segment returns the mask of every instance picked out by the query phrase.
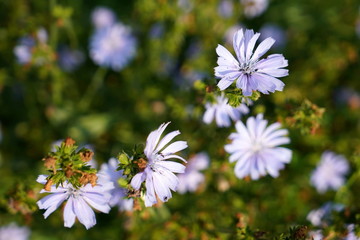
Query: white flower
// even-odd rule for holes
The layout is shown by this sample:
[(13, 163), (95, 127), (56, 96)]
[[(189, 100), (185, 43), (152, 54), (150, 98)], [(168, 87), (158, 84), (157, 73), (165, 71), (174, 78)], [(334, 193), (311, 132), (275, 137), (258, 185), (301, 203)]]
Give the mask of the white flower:
[(263, 120), (263, 115), (259, 114), (256, 118), (252, 117), (247, 119), (246, 126), (240, 121), (235, 124), (237, 132), (230, 135), (229, 138), (232, 142), (231, 144), (225, 145), (225, 150), (232, 155), (229, 157), (230, 162), (238, 161), (235, 166), (235, 173), (238, 178), (243, 178), (249, 175), (252, 179), (256, 179), (269, 173), (273, 177), (277, 177), (279, 174), (279, 170), (283, 169), (286, 163), (290, 162), (292, 154), (291, 150), (277, 146), (289, 143), (290, 139), (286, 136), (289, 132), (285, 129), (280, 129), (280, 123), (274, 123), (267, 127), (267, 120)]
[(32, 58), (32, 50), (35, 45), (35, 41), (34, 38), (30, 37), (24, 37), (20, 39), (19, 43), (13, 50), (19, 64), (25, 64), (30, 63), (30, 62)]
[(160, 140), (162, 134), (169, 123), (164, 123), (156, 130), (150, 133), (147, 139), (144, 151), (148, 162), (144, 171), (137, 174), (132, 178), (131, 183), (132, 187), (137, 190), (140, 189), (141, 183), (145, 181), (146, 189), (145, 202), (145, 206), (149, 207), (157, 203), (157, 197), (159, 197), (161, 201), (166, 202), (172, 197), (171, 190), (176, 191), (179, 181), (177, 177), (174, 173), (184, 173), (185, 169), (185, 165), (172, 161), (164, 161), (169, 159), (176, 158), (186, 162), (182, 157), (174, 154), (188, 147), (186, 141), (177, 141), (169, 144), (173, 138), (181, 133), (178, 131), (174, 131), (167, 134)]
[(99, 173), (102, 174), (108, 178), (113, 183), (115, 187), (111, 192), (111, 198), (108, 204), (112, 207), (117, 205), (118, 206), (120, 210), (125, 210), (129, 211), (132, 210), (133, 206), (133, 199), (124, 199), (127, 195), (126, 189), (123, 188), (119, 186), (118, 181), (120, 178), (124, 178), (123, 173), (122, 175), (123, 170), (117, 171), (118, 165), (119, 163), (117, 159), (113, 158), (111, 158), (108, 162), (101, 165), (101, 169)]
[(15, 224), (16, 223), (11, 223), (11, 224), (4, 226), (0, 227), (0, 240), (25, 240), (29, 239), (30, 234), (30, 230), (26, 227), (20, 227)]
[(116, 23), (108, 27), (97, 29), (91, 39), (90, 48), (90, 55), (93, 61), (100, 66), (109, 67), (116, 71), (120, 70), (126, 66), (129, 62), (135, 55), (136, 49), (136, 40), (131, 33), (130, 28), (120, 23)]
[(217, 126), (222, 127), (229, 127), (231, 124), (230, 118), (234, 121), (236, 121), (240, 119), (243, 114), (247, 114), (249, 113), (249, 109), (246, 104), (242, 103), (237, 107), (233, 107), (228, 104), (228, 99), (222, 95), (221, 96), (217, 96), (216, 101), (215, 103), (206, 103), (205, 107), (206, 109), (205, 114), (204, 112), (203, 120), (206, 124), (210, 124), (214, 119), (215, 118)]
[(251, 18), (258, 16), (264, 12), (267, 9), (268, 5), (268, 0), (240, 0), (240, 1), (244, 8), (244, 13), (246, 17)]
[[(69, 228), (73, 226), (76, 218), (88, 229), (92, 227), (96, 224), (95, 214), (91, 207), (99, 211), (106, 213), (110, 212), (110, 207), (108, 203), (111, 197), (110, 190), (114, 189), (113, 183), (106, 181), (99, 174), (98, 185), (92, 187), (90, 183), (78, 189), (74, 188), (71, 184), (66, 182), (61, 186), (56, 187), (55, 185), (51, 186), (51, 190), (47, 191), (43, 189), (40, 193), (46, 192), (51, 193), (38, 201), (37, 204), (40, 209), (46, 209), (44, 216), (46, 218), (60, 206), (65, 201), (67, 201), (64, 210), (64, 226)], [(47, 183), (46, 176), (40, 175), (37, 180), (39, 183), (43, 184)]]
[(111, 9), (104, 7), (98, 7), (93, 10), (91, 17), (93, 25), (97, 28), (101, 28), (108, 27), (115, 23), (116, 19), (116, 17), (114, 13)]
[(323, 235), (321, 230), (317, 230), (315, 231), (310, 231), (309, 234), (309, 238), (310, 236), (312, 240), (323, 240)]
[(206, 153), (202, 152), (202, 153), (197, 154), (190, 158), (186, 167), (185, 173), (180, 174), (178, 175), (179, 181), (179, 185), (177, 191), (182, 194), (188, 191), (191, 192), (195, 192), (200, 184), (204, 182), (205, 178), (205, 177), (200, 171), (205, 169), (208, 167), (209, 163), (209, 157)]
[(307, 216), (307, 220), (311, 222), (312, 225), (317, 226), (326, 226), (331, 220), (331, 215), (333, 211), (334, 211), (338, 212), (343, 210), (344, 209), (344, 205), (340, 204), (335, 204), (330, 202), (326, 202), (321, 208), (310, 211), (308, 215)]
[(344, 240), (360, 240), (360, 237), (356, 236), (356, 235), (354, 231), (355, 229), (355, 225), (353, 224), (349, 224), (347, 227), (348, 233), (346, 237), (345, 236)]
[(316, 187), (316, 188), (319, 193), (323, 193), (330, 189), (336, 190), (340, 188), (344, 184), (345, 180), (345, 176), (349, 170), (349, 165), (346, 159), (342, 155), (338, 155), (330, 151), (326, 151), (321, 155), (321, 160), (317, 167), (313, 172), (310, 180), (312, 185)]
[(268, 94), (269, 92), (282, 91), (285, 84), (277, 78), (287, 76), (288, 74), (288, 70), (283, 68), (288, 66), (288, 62), (282, 54), (272, 54), (262, 60), (261, 58), (271, 47), (274, 44), (275, 40), (271, 38), (267, 38), (263, 41), (255, 48), (256, 42), (260, 36), (260, 33), (256, 33), (252, 30), (247, 29), (244, 31), (241, 29), (236, 32), (233, 38), (233, 45), (237, 59), (224, 47), (220, 44), (216, 49), (218, 56), (217, 67), (215, 67), (215, 76), (222, 79), (217, 84), (220, 90), (224, 90), (230, 86), (235, 82), (238, 89), (241, 89), (244, 96), (251, 96), (253, 91), (258, 91), (264, 94)]

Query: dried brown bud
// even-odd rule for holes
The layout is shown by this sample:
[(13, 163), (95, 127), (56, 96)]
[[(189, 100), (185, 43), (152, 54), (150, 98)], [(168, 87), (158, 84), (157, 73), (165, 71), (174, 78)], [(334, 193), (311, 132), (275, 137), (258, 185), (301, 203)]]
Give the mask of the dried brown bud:
[(65, 176), (68, 178), (69, 178), (74, 175), (74, 171), (70, 168), (68, 168), (70, 167), (66, 168), (65, 172)]
[(92, 151), (88, 150), (80, 152), (80, 156), (81, 160), (85, 162), (89, 162), (92, 158), (94, 154)]
[(56, 173), (56, 158), (51, 157), (47, 157), (42, 159), (44, 162), (44, 166), (49, 169), (53, 169), (54, 173)]
[(71, 139), (73, 138), (67, 137), (64, 141), (65, 146), (70, 147), (74, 145), (75, 144), (75, 140)]
[(85, 185), (89, 183), (94, 187), (95, 185), (96, 187), (97, 178), (99, 178), (95, 175), (97, 174), (91, 173), (92, 174), (84, 173), (79, 180), (80, 184)]
[(133, 201), (133, 210), (136, 211), (141, 211), (142, 209), (140, 202), (139, 204), (139, 199), (135, 198)]
[(44, 188), (46, 191), (50, 191), (51, 189), (51, 185), (53, 185), (53, 181), (50, 179), (49, 179), (44, 186)]
[(214, 91), (214, 87), (212, 86), (206, 86), (206, 92), (209, 93), (213, 92)]
[(134, 162), (138, 165), (138, 166), (141, 171), (142, 171), (146, 168), (147, 164), (147, 161), (145, 159), (141, 158), (139, 158), (139, 159)]

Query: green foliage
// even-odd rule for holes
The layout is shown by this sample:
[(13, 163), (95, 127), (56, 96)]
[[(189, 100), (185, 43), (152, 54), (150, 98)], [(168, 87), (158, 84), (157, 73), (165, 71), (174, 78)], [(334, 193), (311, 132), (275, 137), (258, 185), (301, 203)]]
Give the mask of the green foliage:
[[(177, 1), (159, 0), (55, 1), (0, 0), (0, 175), (0, 224), (5, 225), (13, 221), (32, 228), (32, 239), (74, 239), (79, 240), (108, 239), (304, 239), (306, 232), (321, 229), (326, 239), (342, 239), (347, 233), (346, 226), (353, 223), (359, 235), (360, 207), (360, 125), (359, 38), (356, 34), (356, 25), (360, 19), (358, 2), (354, 0), (302, 1), (271, 0), (265, 13), (253, 18), (246, 18), (240, 1), (230, 0), (233, 5), (233, 14), (226, 18), (219, 13), (220, 0), (189, 0), (189, 7), (184, 9)], [(285, 84), (284, 90), (266, 95), (256, 92), (246, 98), (233, 86), (224, 92), (231, 106), (238, 106), (244, 99), (253, 101), (249, 116), (264, 112), (264, 118), (271, 122), (279, 121), (289, 132), (291, 142), (287, 147), (293, 151), (292, 161), (280, 172), (279, 178), (264, 177), (256, 181), (235, 178), (233, 165), (223, 148), (233, 128), (217, 128), (215, 124), (205, 125), (202, 121), (205, 103), (214, 101), (221, 93), (216, 86), (217, 80), (213, 73), (216, 62), (216, 45), (222, 44), (233, 53), (232, 46), (225, 38), (228, 29), (239, 24), (258, 32), (266, 23), (275, 24), (285, 31), (286, 41), (285, 46), (272, 48), (268, 54), (281, 53), (289, 60), (289, 76), (282, 79)], [(96, 214), (97, 225), (87, 232), (78, 222), (70, 229), (63, 227), (62, 206), (45, 220), (36, 206), (41, 186), (35, 182), (38, 175), (46, 172), (43, 165), (46, 161), (48, 180), (58, 185), (68, 180), (78, 188), (98, 172), (80, 157), (89, 153), (89, 149), (62, 144), (42, 159), (49, 150), (53, 141), (70, 136), (78, 141), (79, 146), (92, 143), (98, 168), (110, 158), (116, 156), (126, 178), (117, 183), (136, 196), (129, 184), (132, 177), (141, 170), (140, 158), (146, 162), (142, 147), (148, 134), (162, 123), (172, 121), (171, 127), (180, 130), (182, 138), (188, 142), (187, 156), (204, 151), (209, 154), (211, 161), (210, 167), (203, 171), (205, 181), (196, 192), (183, 194), (173, 193), (173, 198), (164, 204), (131, 212), (119, 212), (115, 208), (108, 214)], [(136, 56), (125, 68), (118, 72), (95, 66), (89, 55), (89, 41), (95, 29), (91, 25), (91, 11), (100, 4), (112, 8), (120, 21), (132, 28), (138, 43)], [(319, 195), (308, 181), (324, 150), (331, 150), (344, 155), (349, 160), (351, 168), (344, 185), (338, 190)], [(311, 226), (306, 217), (310, 210), (318, 208), (328, 201), (345, 204), (344, 211), (332, 213), (332, 221), (319, 227)], [(71, 72), (61, 69), (59, 47), (64, 45), (84, 52), (85, 60), (80, 67)], [(30, 62), (23, 65), (16, 62), (14, 48), (24, 36), (31, 36), (35, 41)], [(36, 34), (41, 27), (48, 31), (48, 41), (42, 43)], [(151, 32), (158, 24), (161, 28), (160, 34), (154, 37)]]

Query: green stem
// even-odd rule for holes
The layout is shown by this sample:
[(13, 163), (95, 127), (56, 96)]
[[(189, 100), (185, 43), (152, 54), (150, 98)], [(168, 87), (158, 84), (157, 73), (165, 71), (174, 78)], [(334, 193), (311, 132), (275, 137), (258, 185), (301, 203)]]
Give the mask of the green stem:
[(95, 73), (82, 99), (80, 100), (79, 107), (82, 110), (87, 110), (91, 102), (94, 97), (95, 93), (96, 93), (103, 83), (104, 78), (107, 71), (107, 69), (100, 67), (99, 67), (97, 71)]
[[(56, 23), (57, 22), (52, 22), (50, 29), (49, 43), (52, 48), (52, 49), (56, 49), (56, 47), (58, 36), (58, 29)], [(56, 0), (50, 0), (50, 10), (52, 20), (53, 18), (53, 14), (52, 16), (55, 6), (56, 8)]]

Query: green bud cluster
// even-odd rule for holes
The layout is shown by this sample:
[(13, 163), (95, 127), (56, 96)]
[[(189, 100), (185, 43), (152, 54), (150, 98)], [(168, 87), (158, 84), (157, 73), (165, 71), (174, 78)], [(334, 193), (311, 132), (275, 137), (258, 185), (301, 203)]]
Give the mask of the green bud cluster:
[(122, 170), (123, 172), (124, 178), (120, 178), (117, 183), (123, 188), (131, 190), (130, 182), (133, 177), (138, 173), (142, 171), (146, 166), (147, 161), (146, 157), (144, 153), (144, 146), (142, 145), (136, 145), (133, 150), (132, 148), (131, 154), (129, 154), (124, 151), (119, 154), (117, 158), (119, 161), (119, 166), (116, 171), (118, 171)]
[(72, 184), (75, 188), (79, 188), (84, 185), (90, 182), (93, 186), (97, 184), (96, 183), (97, 178), (96, 175), (97, 170), (91, 167), (88, 163), (91, 159), (93, 154), (91, 150), (84, 148), (78, 149), (78, 146), (74, 145), (75, 141), (69, 138), (67, 138), (60, 146), (56, 146), (56, 151), (49, 153), (46, 158), (43, 159), (45, 167), (48, 169), (49, 173), (45, 187), (47, 190), (47, 185), (51, 185), (55, 184), (57, 186), (62, 185), (66, 181)]

